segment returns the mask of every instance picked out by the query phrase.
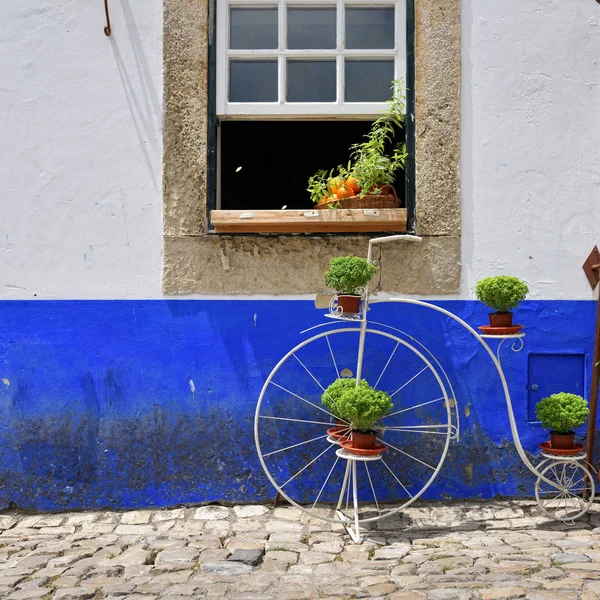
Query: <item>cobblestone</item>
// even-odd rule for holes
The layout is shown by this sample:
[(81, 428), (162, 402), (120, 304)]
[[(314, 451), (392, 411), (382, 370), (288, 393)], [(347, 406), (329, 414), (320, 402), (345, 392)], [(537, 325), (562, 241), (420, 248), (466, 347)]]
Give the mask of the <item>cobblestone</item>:
[(260, 505), (227, 507), (223, 506), (72, 514), (21, 515), (15, 512), (0, 515), (0, 599), (84, 600), (88, 598), (122, 600), (187, 600), (200, 597), (251, 600), (293, 600), (371, 598), (386, 600), (499, 600), (504, 599), (549, 600), (600, 600), (600, 510), (594, 505), (589, 515), (573, 527), (541, 519), (533, 502), (496, 502), (417, 506), (371, 529), (364, 544), (354, 544), (340, 525), (321, 521), (287, 505), (273, 509)]

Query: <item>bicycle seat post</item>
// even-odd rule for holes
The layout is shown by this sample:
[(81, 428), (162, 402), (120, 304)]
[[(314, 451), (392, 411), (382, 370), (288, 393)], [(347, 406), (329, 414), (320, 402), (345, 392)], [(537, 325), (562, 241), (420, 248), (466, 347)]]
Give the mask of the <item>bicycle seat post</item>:
[[(362, 366), (363, 360), (365, 339), (367, 324), (368, 296), (368, 282), (363, 290), (362, 299), (362, 317), (361, 321), (359, 347), (356, 374), (356, 385), (359, 386), (362, 376)], [(423, 238), (413, 235), (393, 235), (369, 239), (367, 258), (368, 263), (372, 263), (372, 251), (373, 245), (395, 241), (400, 241), (421, 242)]]

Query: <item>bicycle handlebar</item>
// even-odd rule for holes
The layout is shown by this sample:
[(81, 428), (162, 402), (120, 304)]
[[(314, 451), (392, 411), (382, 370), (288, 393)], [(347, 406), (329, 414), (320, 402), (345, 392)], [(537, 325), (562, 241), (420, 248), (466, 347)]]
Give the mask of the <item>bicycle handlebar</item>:
[(414, 242), (421, 242), (423, 237), (407, 234), (402, 235), (398, 235), (386, 236), (377, 238), (373, 238), (369, 240), (367, 260), (372, 263), (372, 248), (374, 244), (378, 244), (385, 243), (393, 241), (401, 241), (399, 240)]
[(395, 235), (376, 238), (370, 239), (369, 244), (388, 243), (386, 242), (404, 240), (409, 241), (420, 242), (422, 241), (422, 237), (414, 235), (406, 234), (401, 235)]

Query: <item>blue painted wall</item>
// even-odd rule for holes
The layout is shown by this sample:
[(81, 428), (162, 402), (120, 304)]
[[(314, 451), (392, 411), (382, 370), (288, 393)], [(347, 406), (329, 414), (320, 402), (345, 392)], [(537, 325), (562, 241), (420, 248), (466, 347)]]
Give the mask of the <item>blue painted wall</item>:
[[(24, 509), (53, 510), (82, 508), (164, 506), (207, 501), (250, 502), (271, 500), (275, 493), (257, 461), (253, 438), (254, 409), (263, 383), (275, 364), (288, 350), (307, 337), (299, 331), (325, 321), (310, 301), (177, 301), (0, 301), (0, 383), (0, 508), (15, 505)], [(433, 499), (532, 495), (534, 479), (520, 462), (512, 446), (503, 396), (491, 361), (470, 335), (446, 318), (422, 308), (393, 304), (373, 305), (369, 318), (396, 326), (419, 338), (444, 364), (455, 388), (461, 415), (461, 442), (452, 445), (444, 469), (424, 497)], [(585, 360), (584, 390), (588, 391), (596, 304), (590, 301), (528, 301), (518, 310), (517, 321), (526, 325), (525, 348), (519, 353), (503, 350), (504, 364), (525, 449), (533, 453), (546, 435), (537, 424), (528, 422), (528, 353), (584, 354)], [(475, 301), (439, 302), (473, 325), (486, 323), (486, 309)], [(305, 472), (298, 487), (314, 497), (330, 466), (327, 456)], [(386, 373), (390, 385), (409, 378), (418, 364), (413, 354), (398, 354), (399, 363)], [(434, 383), (426, 381), (398, 395), (409, 405), (435, 397)], [(390, 350), (387, 341), (374, 348), (365, 376), (373, 382)], [(272, 430), (270, 449), (281, 448), (294, 433), (284, 426)], [(306, 419), (314, 409), (287, 397), (290, 414)], [(286, 467), (291, 474), (311, 453), (307, 444)], [(318, 403), (319, 392), (307, 383), (297, 383), (301, 395)], [(395, 488), (382, 480), (383, 495), (394, 500)], [(310, 367), (327, 377), (317, 361)], [(420, 476), (409, 469), (407, 479)], [(420, 416), (425, 420), (433, 416), (425, 411)], [(288, 381), (297, 381), (290, 370)]]

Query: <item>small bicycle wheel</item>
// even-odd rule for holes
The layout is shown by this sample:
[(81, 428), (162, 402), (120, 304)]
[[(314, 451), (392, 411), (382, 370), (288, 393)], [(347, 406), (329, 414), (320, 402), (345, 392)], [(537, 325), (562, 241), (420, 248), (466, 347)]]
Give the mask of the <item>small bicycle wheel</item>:
[[(339, 377), (355, 377), (359, 352), (360, 328), (349, 327), (320, 333), (296, 346), (281, 359), (265, 382), (258, 401), (255, 417), (255, 439), (258, 456), (268, 478), (281, 495), (291, 503), (314, 516), (329, 521), (339, 521), (331, 511), (322, 510), (322, 506), (336, 504), (344, 519), (354, 520), (356, 516), (349, 502), (350, 488), (348, 484), (351, 463), (336, 451), (341, 447), (327, 432), (334, 418), (320, 402), (326, 387)], [(362, 506), (358, 523), (375, 521), (396, 513), (421, 497), (436, 477), (445, 459), (450, 442), (458, 434), (451, 418), (457, 404), (449, 395), (445, 384), (430, 360), (410, 342), (388, 332), (366, 329), (361, 376), (376, 389), (386, 391), (396, 406), (380, 427), (378, 441), (387, 447), (378, 458), (357, 464), (358, 484), (357, 496)], [(385, 505), (394, 502), (393, 508)]]
[[(560, 521), (572, 521), (581, 517), (589, 510), (593, 501), (595, 492), (595, 486), (592, 475), (582, 461), (574, 460), (551, 460), (544, 468), (536, 482), (535, 489), (536, 501), (543, 514), (552, 519)], [(544, 481), (541, 477), (548, 479), (552, 485)]]

